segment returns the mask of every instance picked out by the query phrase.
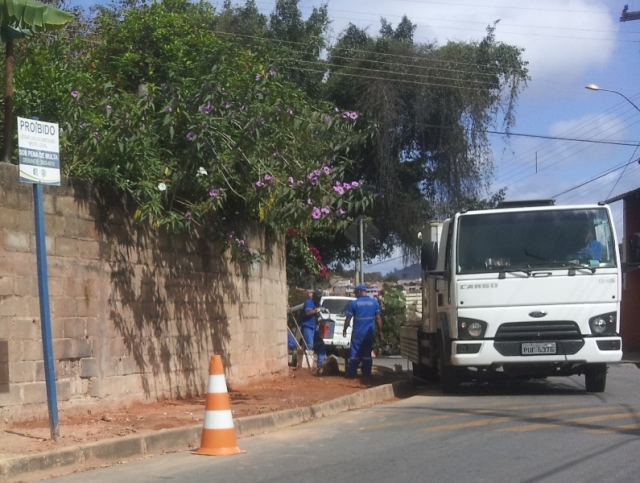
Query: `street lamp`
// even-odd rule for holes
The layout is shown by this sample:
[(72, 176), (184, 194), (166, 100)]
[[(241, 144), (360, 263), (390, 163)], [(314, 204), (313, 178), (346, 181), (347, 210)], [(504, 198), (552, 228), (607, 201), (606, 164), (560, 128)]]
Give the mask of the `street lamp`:
[(621, 96), (622, 97), (630, 103), (634, 108), (640, 112), (640, 108), (627, 97), (623, 94), (617, 91), (602, 88), (595, 84), (591, 83), (585, 86), (586, 89), (598, 91), (602, 91), (614, 93)]

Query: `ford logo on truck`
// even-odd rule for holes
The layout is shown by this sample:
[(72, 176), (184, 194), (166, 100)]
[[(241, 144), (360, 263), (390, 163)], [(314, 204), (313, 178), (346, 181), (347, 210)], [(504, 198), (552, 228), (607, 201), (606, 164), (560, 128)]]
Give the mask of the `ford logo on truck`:
[(547, 314), (547, 312), (543, 311), (535, 311), (530, 313), (529, 312), (529, 316), (535, 318), (541, 318), (546, 316)]
[(462, 284), (460, 287), (461, 290), (476, 289), (485, 289), (496, 288), (498, 287), (498, 283), (476, 283), (474, 284)]

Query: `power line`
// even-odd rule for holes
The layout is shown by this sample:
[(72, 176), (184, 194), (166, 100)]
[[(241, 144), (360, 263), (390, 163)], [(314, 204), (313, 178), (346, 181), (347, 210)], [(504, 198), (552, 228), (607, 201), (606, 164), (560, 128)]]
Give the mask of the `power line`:
[[(445, 77), (424, 75), (407, 72), (393, 72), (388, 70), (367, 68), (349, 65), (350, 66), (344, 66), (345, 69), (361, 70), (367, 72), (371, 72), (387, 74), (392, 76), (409, 77), (415, 77), (421, 79), (440, 81), (458, 81), (471, 83), (486, 87), (486, 89), (491, 89), (495, 87), (495, 83), (475, 80), (468, 80)], [(288, 58), (290, 59), (277, 59), (281, 60), (313, 65), (323, 67), (321, 66), (326, 66), (328, 75), (337, 74), (343, 74), (344, 72), (340, 70), (332, 70), (330, 63), (329, 65), (316, 61), (309, 61), (298, 59)], [(460, 87), (454, 85), (432, 84), (423, 84), (426, 85), (435, 85), (445, 87)], [(388, 80), (392, 81), (396, 79), (389, 77)], [(369, 76), (360, 76), (366, 78)]]
[[(605, 199), (609, 198), (621, 179), (625, 172), (627, 167), (630, 164), (627, 164), (616, 181), (608, 194)], [(640, 147), (640, 145), (635, 148), (635, 149), (631, 156), (630, 161), (631, 163), (631, 161)]]
[[(532, 156), (534, 152), (548, 156), (564, 147), (564, 144), (560, 145), (552, 145), (551, 140), (541, 144), (525, 151), (511, 160), (512, 162), (516, 162), (529, 156)], [(600, 129), (599, 126), (594, 125), (594, 121), (599, 115), (588, 116), (581, 122), (574, 126), (561, 132), (559, 135), (566, 136), (573, 132), (579, 132), (583, 126), (592, 126), (584, 134), (588, 134)], [(630, 116), (622, 119), (612, 126), (608, 127), (607, 130), (615, 127), (625, 121), (627, 121), (637, 116), (638, 112), (630, 107), (628, 103), (621, 101), (605, 110), (602, 114), (606, 114), (615, 110), (621, 107), (624, 109), (621, 115), (622, 116), (630, 112), (634, 113)], [(507, 176), (507, 180), (513, 178), (517, 171), (524, 171), (526, 168), (521, 169), (517, 166), (508, 170), (500, 172), (502, 177)], [(640, 96), (640, 93), (632, 95), (633, 98)], [(619, 130), (611, 134), (611, 135), (621, 131)], [(551, 147), (550, 152), (546, 147)]]
[[(504, 23), (500, 21), (499, 26), (521, 28), (542, 29), (568, 31), (591, 32), (629, 34), (640, 34), (640, 31), (629, 31), (594, 29), (563, 27), (557, 27), (538, 25), (516, 24)], [(419, 17), (411, 16), (410, 21), (419, 20), (445, 22), (482, 25), (486, 26), (488, 22), (464, 20), (453, 20), (441, 18), (427, 17)], [(331, 9), (332, 12), (338, 12), (349, 13), (359, 15), (368, 15), (387, 18), (390, 17), (402, 18), (404, 15), (384, 13), (373, 13), (335, 9)], [(263, 2), (256, 2), (258, 3), (267, 4)], [(353, 19), (356, 20), (364, 20), (362, 19)]]
[(562, 192), (552, 196), (552, 198), (556, 198), (570, 192), (580, 188), (605, 176), (636, 162), (640, 160), (640, 158), (634, 159), (624, 164), (611, 169), (592, 178), (588, 180)]
[(577, 138), (563, 137), (540, 135), (524, 133), (505, 132), (488, 130), (487, 129), (486, 133), (492, 134), (496, 134), (520, 137), (536, 138), (567, 141), (580, 142), (599, 144), (615, 145), (628, 146), (637, 146), (639, 142), (628, 141), (618, 142), (614, 141), (598, 140), (594, 140)]

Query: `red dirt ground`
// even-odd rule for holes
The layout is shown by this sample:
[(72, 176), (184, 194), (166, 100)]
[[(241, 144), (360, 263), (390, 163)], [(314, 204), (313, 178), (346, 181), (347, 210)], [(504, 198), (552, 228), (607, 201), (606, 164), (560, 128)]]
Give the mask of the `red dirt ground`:
[[(115, 437), (169, 428), (197, 425), (204, 418), (204, 397), (194, 399), (169, 400), (145, 404), (137, 404), (117, 410), (102, 411), (94, 407), (81, 414), (67, 414), (62, 410), (59, 415), (61, 439), (56, 443), (49, 438), (49, 423), (45, 413), (44, 418), (9, 424), (0, 434), (0, 455), (30, 454)], [(389, 383), (407, 377), (374, 366), (374, 374), (368, 378), (347, 379), (343, 375), (331, 376), (321, 376), (307, 369), (290, 368), (288, 376), (228, 389), (234, 418), (311, 405), (348, 395), (363, 389)]]

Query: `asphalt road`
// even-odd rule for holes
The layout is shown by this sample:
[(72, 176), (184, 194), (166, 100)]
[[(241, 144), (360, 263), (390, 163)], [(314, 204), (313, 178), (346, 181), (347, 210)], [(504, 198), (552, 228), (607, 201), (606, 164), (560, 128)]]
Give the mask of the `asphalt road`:
[(121, 480), (133, 483), (168, 481), (209, 482), (299, 482), (308, 483), (361, 482), (372, 483), (405, 482), (472, 483), (597, 482), (634, 482), (640, 480), (640, 371), (633, 365), (626, 364), (610, 368), (606, 393), (586, 394), (582, 377), (558, 378), (536, 381), (467, 385), (459, 395), (443, 397), (438, 387), (426, 388), (418, 395), (392, 404), (346, 413), (274, 433), (240, 440), (239, 444), (246, 454), (227, 457), (204, 457), (184, 452), (58, 478), (57, 482), (110, 483)]

